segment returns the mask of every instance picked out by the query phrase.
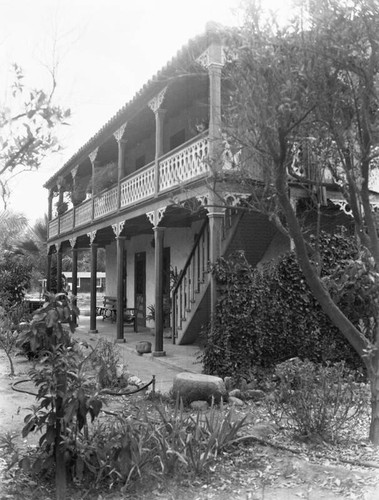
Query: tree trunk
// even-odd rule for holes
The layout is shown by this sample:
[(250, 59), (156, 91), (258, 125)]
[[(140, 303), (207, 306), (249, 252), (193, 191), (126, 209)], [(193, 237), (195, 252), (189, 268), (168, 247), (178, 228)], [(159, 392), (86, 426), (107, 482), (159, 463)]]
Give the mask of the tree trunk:
[(371, 394), (371, 418), (370, 427), (369, 438), (372, 443), (377, 446), (379, 445), (379, 376), (374, 376), (372, 380), (370, 380)]
[(15, 376), (15, 373), (14, 366), (12, 358), (10, 354), (6, 349), (5, 352), (8, 358), (10, 366), (10, 376), (13, 377)]
[(371, 398), (371, 418), (370, 427), (369, 438), (372, 443), (377, 446), (379, 445), (379, 353), (377, 350), (372, 359), (372, 369), (368, 374), (370, 382)]

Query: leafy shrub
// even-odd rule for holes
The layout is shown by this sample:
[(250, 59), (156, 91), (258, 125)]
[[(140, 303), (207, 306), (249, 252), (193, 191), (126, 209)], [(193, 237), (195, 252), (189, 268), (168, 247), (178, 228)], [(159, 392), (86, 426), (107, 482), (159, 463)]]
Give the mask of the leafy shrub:
[(119, 351), (116, 343), (103, 338), (100, 338), (90, 358), (91, 364), (95, 368), (97, 375), (97, 380), (100, 388), (123, 387), (127, 385), (127, 376), (120, 370), (122, 366), (120, 362)]
[(329, 364), (325, 366), (295, 358), (279, 364), (275, 370), (277, 384), (267, 401), (272, 414), (278, 423), (284, 422), (302, 436), (309, 438), (318, 438), (329, 441), (334, 441), (341, 437), (344, 431), (349, 427), (366, 411), (369, 400), (369, 392), (367, 386), (357, 381), (357, 374), (347, 368), (343, 362), (333, 365)]
[(31, 274), (31, 265), (18, 255), (16, 255), (12, 252), (4, 251), (0, 258), (0, 303), (2, 307), (6, 307), (21, 303), (25, 295), (25, 291), (29, 287)]
[(29, 359), (37, 356), (43, 351), (49, 349), (57, 344), (70, 345), (71, 341), (68, 330), (63, 326), (67, 325), (72, 333), (75, 331), (76, 323), (76, 319), (79, 314), (79, 310), (72, 302), (69, 296), (64, 293), (53, 294), (51, 293), (45, 293), (45, 302), (42, 307), (35, 311), (29, 326), (20, 337), (19, 344)]
[[(78, 405), (74, 405), (75, 395), (71, 388), (68, 395), (67, 408), (70, 412), (64, 416), (66, 433), (61, 440), (61, 446), (65, 454), (65, 463), (75, 484), (80, 487), (105, 488), (121, 488), (124, 494), (139, 479), (162, 476), (182, 476), (183, 473), (197, 475), (203, 474), (222, 450), (233, 444), (245, 423), (245, 419), (235, 418), (232, 410), (224, 411), (223, 407), (212, 407), (207, 415), (185, 413), (183, 406), (177, 402), (174, 408), (161, 405), (156, 406), (154, 415), (143, 410), (134, 415), (110, 417), (103, 421), (96, 419), (92, 425), (84, 425), (90, 401), (94, 401), (93, 397), (85, 400), (80, 396)], [(20, 466), (37, 481), (41, 473), (54, 468), (54, 461), (51, 456), (52, 438), (54, 434), (48, 431), (42, 434), (41, 441), (43, 445), (36, 456), (34, 451), (20, 460)], [(26, 427), (44, 425), (55, 420), (52, 415), (46, 417), (39, 409), (35, 417), (27, 419)], [(19, 453), (11, 459), (14, 466), (19, 458)], [(78, 411), (84, 412), (79, 427)]]
[(21, 467), (28, 472), (32, 470), (35, 474), (44, 473), (57, 466), (59, 456), (64, 457), (64, 467), (74, 467), (77, 456), (77, 447), (82, 435), (87, 432), (88, 419), (93, 421), (98, 415), (102, 406), (102, 401), (96, 394), (84, 368), (86, 362), (77, 343), (67, 347), (63, 344), (51, 345), (50, 350), (44, 350), (38, 365), (29, 372), (31, 378), (38, 389), (37, 400), (39, 404), (32, 407), (32, 412), (25, 417), (25, 423), (22, 434), (24, 438), (31, 432), (41, 432), (37, 455), (32, 464), (27, 456), (21, 460)]
[[(219, 296), (214, 321), (204, 332), (205, 342), (202, 358), (205, 373), (251, 379), (262, 369), (268, 369), (285, 360), (296, 356), (316, 362), (337, 362), (343, 360), (353, 369), (362, 367), (361, 360), (342, 334), (331, 322), (313, 296), (297, 263), (296, 255), (292, 252), (283, 255), (274, 262), (269, 262), (259, 268), (254, 268), (248, 264), (242, 252), (237, 252), (229, 260), (219, 259), (213, 269), (219, 284)], [(373, 306), (368, 293), (361, 300), (366, 284), (364, 270), (361, 279), (354, 282), (353, 277), (349, 282), (349, 290), (345, 287), (338, 297), (335, 288), (330, 287), (332, 283), (336, 284), (344, 269), (350, 269), (352, 262), (359, 260), (360, 253), (355, 239), (341, 232), (333, 235), (322, 233), (319, 242), (321, 262), (320, 270), (322, 278), (343, 311), (358, 327), (362, 321), (368, 325), (373, 315)], [(353, 296), (358, 304), (352, 308)]]

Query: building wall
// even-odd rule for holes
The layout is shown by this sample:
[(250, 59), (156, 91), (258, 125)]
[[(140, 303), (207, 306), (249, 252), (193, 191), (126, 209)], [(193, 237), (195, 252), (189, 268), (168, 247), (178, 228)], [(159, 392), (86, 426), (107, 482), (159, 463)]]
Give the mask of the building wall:
[[(155, 303), (155, 290), (154, 286), (155, 278), (155, 250), (153, 246), (154, 236), (152, 232), (150, 235), (141, 235), (126, 241), (126, 252), (127, 258), (126, 267), (127, 285), (126, 289), (127, 301), (127, 307), (131, 307), (135, 306), (134, 301), (134, 277), (135, 254), (141, 252), (146, 252), (146, 307)], [(170, 263), (172, 268), (177, 270), (178, 274), (182, 270), (193, 246), (196, 234), (200, 229), (203, 222), (199, 220), (190, 227), (184, 228), (167, 228), (164, 235), (164, 247), (170, 247)], [(105, 295), (116, 296), (117, 292), (117, 260), (116, 243), (114, 242), (106, 247), (106, 288)]]
[(106, 286), (104, 295), (116, 296), (117, 292), (117, 252), (116, 241), (114, 241), (109, 245), (107, 245), (105, 250), (106, 252)]
[[(135, 171), (136, 169), (136, 160), (140, 158), (141, 156), (145, 156), (145, 165), (146, 165), (153, 161), (155, 157), (155, 134), (151, 134), (143, 140), (137, 144), (134, 145), (131, 149), (126, 151), (125, 163), (127, 175)], [(153, 112), (152, 115), (152, 120), (155, 120)]]

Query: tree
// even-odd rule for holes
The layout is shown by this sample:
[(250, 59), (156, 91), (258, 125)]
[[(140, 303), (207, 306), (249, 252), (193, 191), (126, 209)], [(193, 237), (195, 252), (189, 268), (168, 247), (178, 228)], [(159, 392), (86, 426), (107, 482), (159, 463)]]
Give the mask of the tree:
[(53, 104), (53, 98), (56, 87), (54, 72), (51, 72), (52, 78), (52, 88), (48, 93), (41, 89), (30, 88), (25, 84), (24, 71), (15, 63), (13, 67), (14, 77), (5, 102), (0, 104), (0, 193), (5, 209), (10, 194), (8, 185), (11, 178), (25, 171), (37, 170), (47, 153), (60, 150), (55, 133), (59, 125), (65, 124), (70, 115), (70, 111)]
[[(235, 175), (247, 183), (257, 178), (257, 171), (261, 172), (261, 182), (253, 186), (250, 204), (251, 209), (265, 211), (281, 231), (289, 235), (293, 243), (301, 269), (312, 292), (324, 311), (364, 361), (371, 386), (372, 415), (370, 429), (370, 440), (379, 445), (379, 273), (379, 241), (369, 181), (378, 168), (379, 142), (379, 40), (376, 32), (379, 21), (379, 7), (375, 0), (349, 2), (342, 0), (316, 0), (301, 6), (301, 14), (286, 29), (271, 20), (266, 21), (254, 4), (248, 5), (244, 25), (232, 35), (233, 47), (227, 56), (226, 77), (229, 88), (229, 99), (225, 104), (225, 121), (231, 149), (239, 154)], [(307, 237), (302, 212), (294, 204), (294, 195), (305, 198), (316, 215), (316, 236), (319, 229), (327, 177), (334, 188), (350, 207), (361, 249), (360, 258), (352, 262), (345, 273), (336, 272), (332, 280), (322, 278), (316, 237), (314, 245)], [(341, 294), (347, 294), (351, 284), (358, 276), (377, 312), (369, 325), (355, 326), (343, 313), (338, 303)]]

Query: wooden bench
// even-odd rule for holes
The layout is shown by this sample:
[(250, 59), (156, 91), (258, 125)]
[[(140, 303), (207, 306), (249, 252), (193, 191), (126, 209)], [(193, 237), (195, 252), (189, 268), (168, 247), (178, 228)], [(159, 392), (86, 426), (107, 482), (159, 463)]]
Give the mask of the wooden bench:
[[(107, 319), (111, 319), (112, 323), (116, 321), (117, 317), (117, 298), (110, 296), (104, 296), (103, 303), (103, 307), (96, 307), (96, 312), (97, 316), (102, 316), (103, 320)], [(135, 332), (139, 331), (138, 330), (137, 319), (137, 308), (124, 308), (124, 323), (132, 325)]]
[(101, 310), (97, 311), (97, 315), (101, 316), (103, 317), (103, 321), (106, 319), (111, 319), (112, 324), (115, 320), (116, 322), (117, 305), (117, 301), (116, 297), (108, 296), (104, 296), (103, 301), (103, 306), (100, 308), (96, 308)]

